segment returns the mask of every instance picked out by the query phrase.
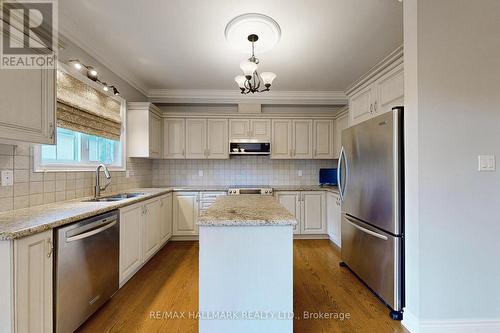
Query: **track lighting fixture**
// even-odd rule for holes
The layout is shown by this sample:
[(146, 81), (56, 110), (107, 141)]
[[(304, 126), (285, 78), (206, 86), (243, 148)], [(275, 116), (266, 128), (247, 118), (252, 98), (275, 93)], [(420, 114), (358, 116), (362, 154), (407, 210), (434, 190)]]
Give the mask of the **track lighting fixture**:
[(79, 71), (80, 71), (85, 68), (86, 73), (85, 73), (87, 77), (93, 81), (98, 83), (102, 85), (102, 87), (103, 91), (108, 92), (111, 88), (113, 95), (118, 95), (120, 94), (116, 87), (112, 85), (108, 85), (108, 84), (99, 80), (97, 71), (94, 67), (85, 65), (86, 64), (81, 63), (78, 59), (73, 59), (75, 60), (69, 60), (68, 63), (75, 69)]

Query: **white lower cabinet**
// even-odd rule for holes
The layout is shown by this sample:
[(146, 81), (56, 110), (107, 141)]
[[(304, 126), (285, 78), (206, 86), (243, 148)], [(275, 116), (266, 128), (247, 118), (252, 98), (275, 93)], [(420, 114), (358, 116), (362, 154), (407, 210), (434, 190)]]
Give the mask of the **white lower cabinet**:
[(324, 191), (280, 191), (276, 193), (277, 200), (294, 215), (298, 222), (294, 229), (294, 234), (312, 234), (319, 235), (327, 233), (326, 227), (325, 208), (325, 195)]
[(161, 224), (160, 200), (159, 198), (146, 202), (144, 205), (144, 217), (143, 222), (144, 238), (143, 254), (144, 252), (144, 261), (148, 261), (156, 252), (160, 246), (160, 222)]
[(119, 273), (120, 286), (126, 283), (168, 240), (172, 234), (167, 231), (171, 230), (171, 217), (172, 213), (171, 206), (167, 203), (171, 202), (172, 194), (169, 194), (133, 205), (125, 207), (120, 209), (120, 244)]
[(330, 240), (334, 242), (337, 246), (341, 247), (341, 207), (340, 198), (338, 194), (330, 192), (327, 192), (326, 197), (326, 203), (327, 211), (326, 215), (327, 219), (327, 229)]
[(198, 216), (199, 204), (198, 206), (200, 192), (180, 192), (174, 193), (173, 212), (173, 236), (181, 236), (198, 235), (198, 228), (196, 224)]
[(301, 215), (302, 215), (301, 232), (303, 234), (326, 234), (325, 201), (325, 193), (322, 191), (306, 191), (302, 192), (302, 196)]
[[(14, 328), (14, 332), (19, 333), (29, 332), (52, 333), (53, 329), (52, 318), (53, 304), (52, 300), (53, 296), (53, 232), (51, 230), (20, 239), (14, 241)], [(7, 298), (3, 302), (10, 302)]]
[(298, 222), (294, 227), (293, 234), (300, 234), (301, 206), (301, 200), (300, 202), (301, 192), (276, 192), (276, 197), (279, 203), (285, 207), (296, 219)]
[(172, 217), (173, 203), (172, 198), (173, 196), (171, 192), (169, 194), (160, 198), (160, 243), (165, 243), (172, 235), (172, 230), (173, 226), (172, 221), (173, 215)]

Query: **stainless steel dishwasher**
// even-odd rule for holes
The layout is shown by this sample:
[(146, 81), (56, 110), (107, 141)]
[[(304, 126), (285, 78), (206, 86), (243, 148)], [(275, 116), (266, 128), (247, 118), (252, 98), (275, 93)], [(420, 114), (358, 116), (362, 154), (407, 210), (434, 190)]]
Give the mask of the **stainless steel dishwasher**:
[(74, 331), (114, 294), (118, 290), (119, 282), (119, 215), (117, 210), (97, 216), (68, 225), (57, 228), (55, 232), (56, 251), (55, 258), (55, 279), (54, 283), (55, 303), (54, 319), (56, 333), (69, 333)]

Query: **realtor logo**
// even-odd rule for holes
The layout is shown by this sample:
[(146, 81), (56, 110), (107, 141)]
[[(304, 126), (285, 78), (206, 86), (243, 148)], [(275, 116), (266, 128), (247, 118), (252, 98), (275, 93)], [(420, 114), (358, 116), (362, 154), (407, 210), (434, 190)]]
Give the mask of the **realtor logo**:
[(19, 69), (49, 69), (56, 68), (57, 51), (58, 47), (57, 32), (57, 21), (56, 0), (26, 0), (22, 1), (6, 0), (0, 0), (0, 12), (1, 34), (0, 53), (1, 59), (0, 64), (0, 68)]

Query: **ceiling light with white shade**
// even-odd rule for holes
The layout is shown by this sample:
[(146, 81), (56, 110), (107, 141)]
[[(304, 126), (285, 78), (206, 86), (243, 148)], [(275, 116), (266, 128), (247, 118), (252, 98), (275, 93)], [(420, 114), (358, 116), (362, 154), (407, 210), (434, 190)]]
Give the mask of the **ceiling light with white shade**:
[(235, 81), (238, 85), (242, 94), (269, 91), (272, 84), (277, 75), (271, 72), (264, 72), (259, 75), (258, 70), (259, 59), (255, 57), (255, 51), (265, 52), (271, 50), (278, 42), (281, 36), (281, 30), (277, 22), (271, 18), (262, 14), (251, 13), (241, 15), (230, 21), (226, 27), (225, 32), (226, 39), (233, 49), (240, 51), (248, 48), (248, 42), (251, 42), (251, 57), (239, 64), (243, 74), (235, 77)]

